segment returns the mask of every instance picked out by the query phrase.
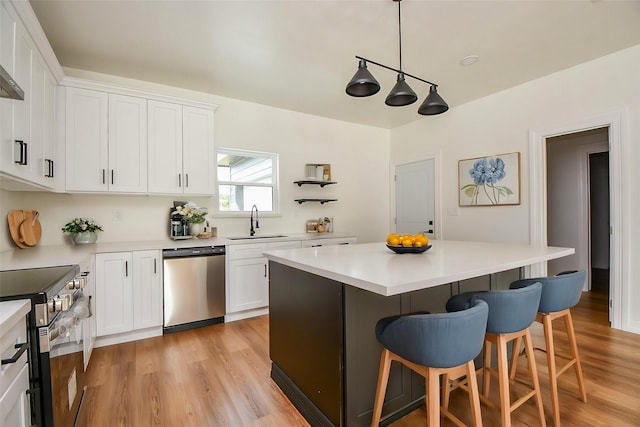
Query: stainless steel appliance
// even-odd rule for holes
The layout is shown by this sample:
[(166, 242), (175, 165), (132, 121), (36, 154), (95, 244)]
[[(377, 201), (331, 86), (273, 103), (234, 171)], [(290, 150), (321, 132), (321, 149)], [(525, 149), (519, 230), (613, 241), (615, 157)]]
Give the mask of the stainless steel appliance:
[(163, 250), (164, 294), (164, 333), (179, 331), (224, 322), (225, 308), (225, 246), (209, 246)]
[(18, 100), (24, 100), (24, 92), (17, 83), (4, 68), (0, 64), (0, 98), (6, 98)]
[(83, 293), (87, 273), (80, 274), (78, 265), (63, 266), (32, 269), (0, 271), (0, 301), (20, 299), (30, 299), (32, 308), (28, 316), (29, 353), (31, 424), (36, 426), (51, 427), (69, 427), (74, 426), (79, 413), (86, 388), (85, 383), (83, 355), (83, 325), (90, 314), (90, 303)]

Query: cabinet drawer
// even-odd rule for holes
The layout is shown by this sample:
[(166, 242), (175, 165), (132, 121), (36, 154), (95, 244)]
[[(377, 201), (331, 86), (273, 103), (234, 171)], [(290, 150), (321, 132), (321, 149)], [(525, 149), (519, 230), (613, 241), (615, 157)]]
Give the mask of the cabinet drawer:
[(299, 241), (285, 241), (283, 242), (275, 242), (269, 243), (267, 244), (268, 250), (277, 249), (287, 249), (300, 248), (301, 246), (301, 242)]
[(0, 425), (5, 426), (26, 427), (30, 425), (30, 406), (27, 391), (29, 388), (29, 371), (26, 362), (26, 352), (21, 358), (25, 358), (24, 363), (20, 363), (21, 368), (16, 375), (16, 378), (11, 382), (6, 383), (2, 379), (2, 384), (3, 390), (0, 399)]
[[(27, 342), (26, 325), (25, 317), (20, 317), (18, 322), (8, 326), (8, 330), (3, 330), (0, 339), (0, 353), (2, 359), (8, 359), (14, 356), (19, 349), (14, 348), (16, 344), (22, 344)], [(9, 384), (15, 379), (22, 368), (27, 362), (27, 352), (25, 351), (18, 360), (18, 362), (2, 365), (0, 369), (0, 383), (3, 387), (0, 394), (4, 393), (4, 387)]]
[(234, 259), (241, 259), (262, 257), (264, 252), (268, 249), (267, 243), (254, 243), (250, 244), (245, 244), (233, 245), (227, 246), (227, 249), (226, 253), (227, 259), (233, 260)]

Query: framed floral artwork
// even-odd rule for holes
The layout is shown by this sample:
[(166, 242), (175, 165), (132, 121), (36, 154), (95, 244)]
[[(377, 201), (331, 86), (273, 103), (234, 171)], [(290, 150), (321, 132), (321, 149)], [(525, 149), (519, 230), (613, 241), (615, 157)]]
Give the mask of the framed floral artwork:
[(485, 157), (459, 160), (458, 164), (459, 172), (459, 203), (460, 207), (469, 206), (487, 206), (520, 205), (520, 152)]

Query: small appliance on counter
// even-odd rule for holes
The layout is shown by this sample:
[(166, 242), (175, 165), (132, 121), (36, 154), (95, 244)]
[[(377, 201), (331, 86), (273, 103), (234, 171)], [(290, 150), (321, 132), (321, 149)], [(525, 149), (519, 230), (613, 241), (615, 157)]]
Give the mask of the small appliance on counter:
[(170, 214), (170, 237), (175, 240), (188, 239), (193, 237), (189, 233), (189, 224), (184, 216), (179, 213), (173, 208)]
[[(192, 202), (174, 201), (173, 206), (170, 210), (169, 219), (169, 235), (174, 240), (190, 239), (194, 237), (200, 237), (205, 231), (206, 216), (208, 212), (207, 208), (198, 206)], [(205, 237), (211, 237), (210, 235)]]

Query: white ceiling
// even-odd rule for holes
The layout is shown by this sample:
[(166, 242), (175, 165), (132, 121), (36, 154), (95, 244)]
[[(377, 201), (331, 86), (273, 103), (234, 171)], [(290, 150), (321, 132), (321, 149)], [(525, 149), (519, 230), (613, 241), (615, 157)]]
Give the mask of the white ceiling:
[[(316, 115), (385, 128), (390, 128), (416, 120), (435, 120), (417, 114), (417, 109), (428, 93), (429, 85), (407, 78), (408, 82), (420, 98), (415, 104), (404, 107), (386, 107), (384, 99), (395, 83), (396, 73), (371, 65), (369, 69), (383, 87), (378, 94), (368, 98), (352, 98), (345, 94), (345, 86), (357, 69), (356, 54), (393, 67), (398, 66), (398, 20), (397, 3), (391, 0), (249, 0), (170, 1), (30, 0), (33, 8), (62, 66), (116, 75), (190, 89)], [(527, 1), (513, 0), (491, 1), (444, 1), (406, 0), (402, 3), (403, 70), (438, 84), (441, 96), (453, 107), (519, 84), (640, 43), (640, 1)], [(472, 53), (481, 59), (473, 66), (463, 67), (458, 62)]]

